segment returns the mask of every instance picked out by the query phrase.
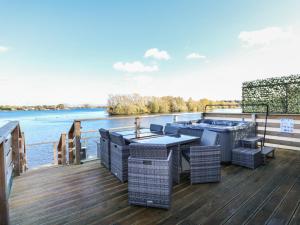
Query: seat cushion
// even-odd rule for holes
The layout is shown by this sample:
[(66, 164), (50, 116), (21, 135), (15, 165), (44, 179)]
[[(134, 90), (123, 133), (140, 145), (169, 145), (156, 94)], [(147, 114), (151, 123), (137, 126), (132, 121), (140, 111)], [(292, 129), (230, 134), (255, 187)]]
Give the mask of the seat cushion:
[(218, 133), (216, 133), (216, 132), (205, 129), (202, 135), (201, 140), (201, 144), (199, 145), (204, 146), (210, 146), (217, 145), (218, 143)]

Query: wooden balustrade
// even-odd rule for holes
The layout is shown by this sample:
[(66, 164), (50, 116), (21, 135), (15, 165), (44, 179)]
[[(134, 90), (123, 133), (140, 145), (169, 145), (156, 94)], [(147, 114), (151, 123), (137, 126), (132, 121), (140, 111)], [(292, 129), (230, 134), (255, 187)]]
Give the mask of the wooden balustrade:
[(65, 165), (67, 163), (66, 156), (66, 133), (62, 133), (60, 137), (60, 139), (57, 146), (57, 163), (60, 165)]
[(76, 164), (80, 164), (80, 159), (81, 141), (80, 143), (81, 135), (81, 121), (76, 121), (78, 120), (74, 121), (68, 133), (68, 141), (69, 159), (69, 163), (71, 164), (75, 163)]
[(26, 170), (26, 154), (24, 134), (21, 132), (19, 124), (18, 121), (10, 122), (0, 128), (0, 224), (9, 224), (9, 212), (8, 201), (12, 184), (13, 178), (14, 176), (18, 176)]
[(68, 143), (69, 159), (69, 163), (72, 164), (73, 164), (74, 160), (74, 123), (73, 123), (68, 133)]

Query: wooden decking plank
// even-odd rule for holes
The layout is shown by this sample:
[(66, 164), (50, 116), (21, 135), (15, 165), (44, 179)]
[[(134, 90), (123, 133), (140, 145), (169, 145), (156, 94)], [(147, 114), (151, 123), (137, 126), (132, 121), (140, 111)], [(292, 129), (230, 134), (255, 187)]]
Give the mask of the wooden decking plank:
[(295, 210), (288, 224), (291, 225), (299, 225), (300, 223), (300, 202), (298, 202), (297, 208)]
[(96, 172), (102, 174), (103, 176), (110, 175), (110, 173), (106, 170), (103, 168), (95, 167), (97, 168), (91, 168), (88, 170), (81, 171), (76, 170), (76, 171), (71, 170), (65, 171), (63, 169), (58, 173), (59, 172), (54, 173), (52, 172), (53, 168), (49, 169), (48, 173), (43, 173), (43, 176), (31, 176), (25, 173), (26, 176), (30, 177), (30, 179), (24, 179), (23, 175), (15, 178), (14, 181), (16, 191), (22, 191), (25, 189), (32, 188), (32, 184), (35, 183), (39, 184), (39, 186), (47, 187), (48, 186), (54, 182), (61, 180), (67, 181), (85, 175), (93, 174)]
[(295, 174), (293, 171), (289, 172), (288, 173), (285, 168), (281, 173), (277, 174), (279, 178), (278, 177), (276, 181), (276, 176), (274, 181), (266, 185), (264, 189), (259, 192), (258, 192), (253, 196), (245, 201), (240, 207), (237, 212), (234, 213), (226, 222), (226, 224), (242, 224), (243, 222), (248, 220), (249, 216), (251, 216), (254, 212), (255, 214), (256, 209), (260, 207), (260, 205), (264, 203), (264, 201), (268, 201), (271, 197), (273, 193), (274, 193), (280, 189), (280, 188), (282, 184), (283, 190), (288, 189), (293, 182)]
[[(131, 224), (129, 223), (135, 221), (136, 224), (156, 224), (159, 219), (157, 218), (161, 218), (160, 220), (166, 219), (164, 220), (168, 221), (166, 223), (170, 222), (169, 218), (171, 213), (173, 215), (178, 215), (178, 214), (182, 208), (182, 206), (184, 206), (194, 200), (194, 199), (189, 199), (189, 200), (185, 202), (181, 201), (185, 198), (182, 195), (178, 200), (178, 201), (173, 197), (172, 209), (164, 213), (163, 210), (160, 216), (160, 211), (152, 211), (148, 210), (144, 213), (147, 215), (135, 216), (127, 221), (129, 221), (128, 223), (126, 220), (122, 221), (122, 224)], [(202, 187), (205, 185), (204, 184), (200, 185), (190, 185), (192, 186), (190, 187), (195, 189), (188, 191), (193, 194), (194, 198), (197, 196), (196, 198), (200, 198), (203, 194), (208, 194), (207, 190), (202, 190), (198, 187)], [(254, 172), (250, 170), (246, 170), (242, 171), (240, 167), (230, 166), (231, 169), (241, 172), (247, 172), (251, 173)], [(223, 180), (220, 184), (225, 185), (226, 183), (227, 182)], [(232, 183), (232, 180), (228, 181)], [(216, 184), (211, 184), (214, 185)]]
[[(173, 201), (171, 210), (155, 209), (128, 205), (127, 183), (121, 184), (107, 170), (101, 166), (99, 160), (75, 166), (58, 166), (29, 172), (14, 180), (10, 203), (10, 216), (11, 224), (89, 224), (154, 224), (176, 224), (182, 222), (186, 224), (197, 224), (204, 221), (204, 215), (208, 218), (213, 215), (218, 216), (223, 213), (225, 219), (233, 215), (232, 219), (240, 218), (238, 222), (251, 224), (259, 214), (266, 215), (262, 221), (266, 221), (269, 217), (271, 223), (275, 219), (284, 221), (291, 224), (299, 224), (299, 200), (295, 197), (298, 193), (299, 186), (295, 184), (288, 192), (284, 192), (285, 185), (291, 186), (290, 176), (279, 176), (285, 171), (293, 174), (298, 168), (288, 168), (287, 164), (295, 165), (300, 163), (293, 163), (296, 158), (300, 159), (300, 152), (294, 151), (278, 150), (276, 160), (271, 160), (268, 164), (253, 171), (230, 165), (222, 167), (222, 182), (218, 184), (189, 185), (189, 180), (185, 177), (180, 185), (176, 185), (173, 190)], [(266, 210), (273, 204), (279, 205), (274, 212)], [(251, 218), (244, 216), (249, 209)], [(287, 194), (279, 199), (280, 192)], [(231, 208), (235, 213), (227, 213)], [(287, 204), (287, 201), (293, 201), (292, 205)], [(265, 198), (260, 196), (259, 189), (262, 193)], [(260, 183), (264, 179), (266, 183)]]
[[(236, 174), (232, 174), (232, 180), (230, 176), (229, 179), (223, 181), (223, 182), (216, 184), (212, 183), (208, 184), (196, 185), (190, 185), (189, 192), (185, 196), (178, 199), (176, 197), (173, 199), (172, 208), (169, 210), (160, 210), (155, 218), (150, 216), (149, 215), (148, 220), (144, 224), (157, 224), (158, 222), (167, 223), (164, 220), (170, 221), (169, 217), (176, 215), (182, 211), (184, 205), (190, 204), (191, 202), (195, 202), (198, 198), (202, 197), (211, 193), (216, 189), (222, 187), (223, 191), (229, 188), (236, 183), (242, 182), (240, 181), (246, 177), (240, 176), (237, 175), (240, 174), (241, 170)], [(99, 222), (109, 223), (109, 221), (117, 221), (123, 219), (123, 211), (119, 212), (121, 213), (116, 212), (115, 214), (110, 216), (105, 220)], [(135, 218), (138, 221), (145, 218), (139, 216)], [(252, 173), (253, 171), (246, 170), (241, 172), (247, 172)], [(146, 209), (142, 207), (138, 207), (141, 208), (141, 212)], [(128, 212), (131, 212), (130, 208), (127, 208)], [(152, 209), (146, 211), (152, 212)], [(232, 181), (233, 177), (235, 182)], [(197, 196), (197, 198), (194, 197)]]
[[(117, 208), (115, 207), (106, 208), (104, 211), (100, 211), (98, 207), (97, 209), (97, 205), (92, 208), (89, 209), (84, 212), (80, 212), (81, 215), (85, 215), (88, 219), (85, 220), (85, 222), (89, 223), (99, 220), (99, 215), (101, 215), (103, 217), (110, 215), (115, 212), (119, 210), (117, 209), (122, 209), (128, 207), (128, 197), (126, 194), (126, 200), (118, 203), (117, 206)], [(189, 186), (189, 182), (187, 181), (173, 187), (175, 188), (174, 189), (175, 194), (176, 193), (180, 191), (186, 187)], [(79, 221), (75, 221), (79, 223), (80, 223), (80, 217), (79, 217)], [(142, 208), (143, 210), (145, 209), (143, 208)], [(78, 216), (74, 216), (77, 217), (78, 217)], [(72, 222), (74, 222), (73, 220)]]
[[(158, 222), (156, 221), (162, 220), (168, 217), (172, 214), (176, 214), (181, 208), (184, 202), (194, 201), (195, 195), (198, 199), (199, 197), (206, 193), (205, 185), (189, 185), (186, 189), (179, 192), (172, 196), (172, 207), (169, 211), (161, 210), (157, 211), (149, 210), (145, 208), (142, 215), (129, 218), (126, 220), (122, 221), (122, 224), (153, 224)], [(242, 175), (245, 171), (241, 171), (240, 168), (233, 166), (226, 166), (222, 171), (222, 179), (223, 185), (229, 184), (231, 182), (231, 178), (237, 178)], [(247, 171), (249, 173), (252, 171)], [(216, 184), (211, 184), (214, 185)]]
[[(207, 202), (189, 216), (188, 215), (187, 219), (194, 222), (198, 224), (218, 224), (222, 222), (226, 218), (231, 215), (239, 209), (249, 199), (254, 195), (258, 193), (267, 193), (273, 190), (273, 185), (279, 182), (276, 176), (271, 171), (271, 175), (265, 174), (257, 178), (253, 179), (253, 182), (250, 182), (245, 185), (243, 183), (242, 187), (237, 187), (232, 190), (233, 195), (227, 194), (224, 196), (216, 196), (216, 198), (211, 200)], [(280, 170), (283, 165), (286, 169), (288, 167), (288, 163), (285, 164), (281, 163), (279, 167), (274, 167), (273, 170)], [(270, 183), (269, 188), (265, 186)], [(183, 224), (185, 223), (183, 220)]]
[[(84, 208), (85, 203), (86, 204), (90, 204), (92, 202), (99, 202), (108, 200), (123, 194), (127, 193), (127, 187), (123, 184), (119, 184), (119, 185), (110, 190), (102, 191), (100, 190), (95, 192), (91, 191), (86, 192), (82, 190), (82, 191), (76, 194), (72, 193), (72, 197), (68, 197), (68, 199), (57, 199), (57, 201), (50, 205), (50, 206), (46, 204), (46, 207), (40, 209), (42, 210), (37, 210), (40, 214), (37, 213), (36, 210), (30, 210), (30, 212), (38, 215), (35, 217), (30, 217), (29, 219), (33, 222), (43, 219), (47, 218), (51, 218), (50, 214), (52, 213), (56, 216), (60, 216), (60, 214), (64, 215), (64, 214), (68, 215), (72, 210), (77, 208), (79, 204), (79, 206)], [(42, 211), (47, 211), (47, 214), (43, 214)], [(29, 213), (25, 213), (24, 216), (29, 216)], [(39, 205), (39, 202), (36, 202), (37, 206)], [(35, 206), (34, 209), (36, 208)]]
[(290, 220), (293, 215), (294, 210), (297, 208), (300, 201), (300, 179), (298, 178), (283, 199), (276, 209), (274, 213), (269, 219), (266, 224), (279, 224), (277, 225), (283, 224), (287, 224)]
[[(125, 212), (125, 216), (122, 216), (122, 218), (125, 218), (126, 216), (142, 212), (145, 208), (144, 207), (130, 206), (129, 207), (128, 201), (128, 197), (122, 206), (121, 208), (119, 204), (117, 209), (116, 207), (108, 209), (106, 213), (101, 213), (102, 217), (100, 219), (99, 216), (92, 217), (94, 216), (88, 216), (89, 218), (85, 221), (91, 224), (95, 223), (96, 224), (100, 222), (104, 224), (110, 223), (108, 221), (111, 219), (114, 214), (114, 213), (119, 216), (124, 214)], [(174, 192), (176, 193), (180, 191), (182, 187), (188, 186), (188, 182), (184, 182), (183, 184), (180, 184), (174, 187)], [(102, 219), (106, 219), (107, 220), (100, 221), (98, 221)]]
[[(241, 170), (246, 172), (249, 171), (251, 172), (249, 177), (242, 177), (237, 183), (231, 182), (230, 188), (222, 188), (222, 183), (221, 181), (220, 186), (214, 193), (205, 193), (204, 197), (199, 197), (193, 201), (186, 204), (182, 207), (178, 213), (174, 213), (168, 218), (167, 218), (159, 223), (163, 224), (173, 224), (182, 221), (183, 223), (188, 221), (183, 221), (195, 211), (202, 207), (207, 203), (209, 204), (211, 201), (217, 197), (228, 197), (230, 198), (237, 194), (237, 190), (242, 191), (242, 187), (245, 187), (247, 183), (247, 185), (251, 185), (251, 182), (253, 182), (261, 177), (263, 177), (271, 175), (271, 167), (275, 168), (279, 166), (276, 164), (270, 164), (269, 167), (261, 167), (255, 170), (251, 170), (240, 168)], [(201, 213), (201, 208), (200, 211)], [(194, 221), (189, 221), (192, 222)]]
[(287, 184), (281, 185), (277, 191), (271, 194), (270, 198), (259, 206), (257, 208), (253, 214), (244, 222), (247, 224), (264, 224), (272, 214), (276, 207), (276, 206), (280, 204), (280, 203), (291, 186), (291, 184), (289, 183)]
[(118, 183), (114, 180), (109, 180), (109, 183), (101, 181), (96, 181), (71, 189), (67, 186), (63, 189), (58, 190), (57, 192), (51, 192), (51, 194), (47, 193), (47, 195), (43, 196), (39, 196), (39, 198), (34, 198), (32, 201), (24, 200), (24, 202), (13, 202), (12, 207), (19, 210), (22, 210), (22, 213), (26, 213), (32, 211), (38, 212), (41, 208), (44, 210), (58, 205), (63, 206), (66, 204), (70, 204), (73, 199), (75, 199), (78, 194), (78, 192), (82, 192), (82, 190), (86, 190), (83, 193), (87, 195), (89, 193), (98, 194), (104, 192), (105, 190), (118, 187)]
[(81, 188), (91, 188), (93, 184), (99, 186), (103, 187), (109, 185), (113, 183), (116, 183), (115, 180), (110, 177), (102, 179), (92, 179), (92, 176), (90, 180), (84, 179), (80, 180), (83, 182), (79, 185), (80, 181), (72, 182), (68, 183), (64, 183), (58, 182), (60, 183), (57, 188), (58, 189), (52, 188), (45, 188), (45, 189), (44, 193), (42, 190), (38, 189), (32, 189), (32, 194), (24, 194), (22, 198), (22, 196), (12, 196), (11, 200), (10, 200), (13, 204), (18, 205), (23, 203), (21, 202), (27, 201), (27, 203), (34, 201), (38, 201), (40, 199), (44, 199), (48, 198), (49, 199), (53, 198), (53, 195), (63, 195), (67, 193), (63, 193), (66, 187), (74, 186), (73, 190), (79, 190), (79, 192)]
[[(33, 196), (36, 198), (40, 195), (46, 196), (52, 194), (53, 192), (57, 193), (61, 193), (60, 189), (62, 191), (65, 186), (80, 187), (81, 185), (88, 184), (86, 185), (95, 183), (97, 185), (102, 184), (106, 184), (114, 181), (115, 180), (111, 176), (107, 176), (103, 177), (97, 173), (93, 175), (91, 173), (90, 176), (80, 177), (75, 178), (72, 180), (64, 181), (66, 180), (58, 180), (54, 183), (57, 185), (49, 185), (46, 187), (42, 186), (41, 188), (38, 184), (31, 188), (32, 189), (22, 191), (23, 195), (22, 196), (18, 195), (12, 195), (11, 198), (12, 201), (16, 202), (21, 199), (22, 200), (23, 200), (28, 196), (29, 198)], [(98, 178), (100, 177), (101, 179)]]

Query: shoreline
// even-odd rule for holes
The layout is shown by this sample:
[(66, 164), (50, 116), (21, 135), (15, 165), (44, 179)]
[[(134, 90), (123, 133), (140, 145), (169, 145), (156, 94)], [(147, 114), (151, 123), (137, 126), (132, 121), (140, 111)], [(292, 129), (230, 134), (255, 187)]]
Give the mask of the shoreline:
[(27, 108), (19, 108), (5, 109), (1, 109), (0, 107), (0, 112), (8, 112), (25, 111), (59, 111), (68, 110), (85, 109), (104, 109), (108, 108), (106, 106), (92, 107), (75, 107), (59, 108), (50, 108), (52, 107), (46, 108), (41, 108), (31, 107), (31, 106)]

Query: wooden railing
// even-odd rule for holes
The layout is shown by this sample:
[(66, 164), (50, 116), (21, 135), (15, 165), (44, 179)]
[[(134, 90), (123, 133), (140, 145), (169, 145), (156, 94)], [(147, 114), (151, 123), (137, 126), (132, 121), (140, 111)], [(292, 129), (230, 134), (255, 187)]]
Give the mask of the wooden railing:
[(66, 156), (66, 133), (62, 133), (60, 137), (60, 139), (57, 146), (57, 154), (58, 152), (57, 159), (57, 163), (60, 165), (65, 165), (67, 163)]
[(18, 176), (26, 170), (26, 156), (25, 141), (24, 134), (21, 132), (19, 124), (16, 120), (15, 122), (10, 122), (0, 128), (0, 224), (9, 224), (9, 212), (8, 201), (12, 184), (13, 178), (14, 176)]
[(68, 133), (68, 142), (69, 158), (69, 162), (70, 164), (74, 163), (78, 165), (79, 163), (80, 165), (80, 157), (81, 141), (80, 143), (81, 135), (81, 131), (80, 133), (81, 127), (81, 121), (79, 121), (75, 120), (72, 125)]
[[(267, 125), (265, 122), (265, 113), (260, 114), (242, 113), (204, 113), (203, 117), (207, 119), (211, 119), (234, 120), (238, 120), (253, 121), (257, 123), (257, 132), (260, 137), (266, 134), (266, 138), (265, 143), (268, 146), (278, 147), (280, 148), (296, 150), (300, 150), (300, 114), (269, 114), (267, 120)], [(280, 120), (286, 118), (293, 119), (294, 123), (294, 128), (292, 133), (281, 132), (280, 126), (281, 121)], [(266, 133), (265, 130), (265, 125), (266, 125)]]

